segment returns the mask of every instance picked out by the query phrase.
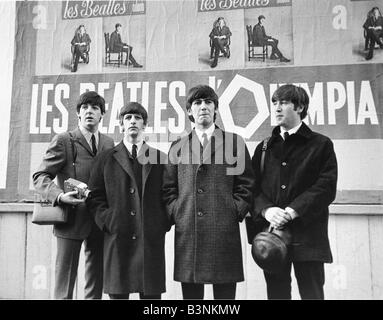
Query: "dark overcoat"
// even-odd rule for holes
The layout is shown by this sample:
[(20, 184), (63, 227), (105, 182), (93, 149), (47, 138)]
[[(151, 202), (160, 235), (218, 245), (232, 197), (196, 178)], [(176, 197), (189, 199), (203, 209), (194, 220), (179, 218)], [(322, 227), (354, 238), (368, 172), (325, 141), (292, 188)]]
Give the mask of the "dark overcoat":
[[(232, 133), (225, 132), (217, 127), (203, 154), (203, 164), (200, 160), (200, 150), (201, 146), (195, 131), (172, 144), (169, 153), (169, 164), (165, 166), (163, 191), (168, 214), (175, 224), (175, 254), (174, 279), (181, 282), (192, 283), (230, 283), (244, 281), (239, 223), (248, 212), (252, 194), (253, 182), (253, 176), (250, 157), (244, 141), (241, 137)], [(238, 160), (232, 157), (238, 155)]]
[[(90, 173), (95, 157), (88, 143), (78, 127), (75, 131), (70, 131), (73, 137), (75, 158), (75, 163), (73, 167), (74, 155), (72, 151), (71, 139), (69, 133), (60, 133), (53, 138), (48, 148), (38, 169), (33, 175), (33, 181), (35, 189), (47, 199), (53, 203), (56, 201), (58, 195), (64, 191), (64, 181), (69, 178), (74, 178), (88, 184)], [(87, 238), (91, 231), (94, 220), (92, 214), (87, 210), (85, 202), (74, 207), (70, 207), (67, 223), (54, 226), (54, 233), (57, 237), (81, 240)], [(114, 140), (100, 133), (99, 138), (98, 151), (100, 152), (114, 147)], [(57, 183), (53, 180), (57, 177)]]
[(133, 169), (132, 159), (123, 142), (113, 148), (99, 155), (94, 166), (89, 183), (89, 188), (93, 191), (86, 202), (91, 211), (95, 213), (95, 220), (100, 229), (104, 231), (104, 292), (111, 294), (124, 294), (138, 292), (148, 295), (159, 294), (165, 291), (165, 260), (164, 247), (165, 233), (170, 229), (170, 224), (162, 203), (161, 189), (162, 185), (163, 163), (167, 160), (165, 154), (145, 144), (141, 147), (138, 159), (141, 161), (146, 152), (148, 162), (142, 165), (142, 193), (140, 197)]
[(332, 141), (327, 137), (313, 131), (303, 122), (297, 133), (292, 135), (284, 142), (280, 134), (280, 127), (275, 128), (269, 141), (265, 156), (264, 171), (261, 178), (260, 171), (260, 163), (262, 142), (256, 148), (252, 161), (256, 179), (253, 215), (257, 224), (269, 225), (261, 215), (262, 210), (267, 208), (276, 206), (281, 208), (290, 207), (298, 213), (298, 217), (291, 222), (289, 226), (293, 236), (292, 245), (290, 253), (293, 261), (312, 261), (333, 262), (328, 237), (328, 230), (329, 206), (335, 198), (336, 194), (337, 174), (337, 162)]

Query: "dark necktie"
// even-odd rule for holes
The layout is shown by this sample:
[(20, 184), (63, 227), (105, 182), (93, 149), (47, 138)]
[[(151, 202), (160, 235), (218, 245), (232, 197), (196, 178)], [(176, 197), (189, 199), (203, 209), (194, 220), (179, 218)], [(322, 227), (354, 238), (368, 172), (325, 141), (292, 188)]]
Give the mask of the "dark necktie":
[(133, 144), (132, 147), (132, 155), (133, 159), (136, 159), (137, 157), (137, 145)]
[(286, 141), (290, 135), (289, 134), (287, 131), (285, 132), (284, 133), (284, 141)]
[(91, 139), (92, 146), (92, 150), (94, 155), (98, 154), (97, 153), (97, 150), (95, 136), (93, 133)]
[(202, 142), (203, 150), (205, 149), (208, 143), (207, 135), (208, 134), (204, 133), (202, 135)]

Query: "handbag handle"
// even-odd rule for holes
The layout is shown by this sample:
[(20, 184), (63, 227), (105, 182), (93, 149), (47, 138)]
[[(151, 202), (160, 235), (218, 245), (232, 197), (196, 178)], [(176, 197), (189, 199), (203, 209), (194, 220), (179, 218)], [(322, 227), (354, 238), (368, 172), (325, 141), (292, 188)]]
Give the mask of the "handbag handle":
[(262, 176), (264, 169), (265, 155), (270, 137), (267, 138), (263, 140), (263, 141), (261, 157), (260, 166), (260, 170), (261, 176)]
[(77, 149), (74, 145), (74, 138), (72, 133), (70, 132), (68, 132), (70, 139), (72, 154), (73, 159), (72, 160), (72, 164), (74, 172), (74, 179), (77, 179), (76, 170), (76, 166), (75, 164), (77, 156)]

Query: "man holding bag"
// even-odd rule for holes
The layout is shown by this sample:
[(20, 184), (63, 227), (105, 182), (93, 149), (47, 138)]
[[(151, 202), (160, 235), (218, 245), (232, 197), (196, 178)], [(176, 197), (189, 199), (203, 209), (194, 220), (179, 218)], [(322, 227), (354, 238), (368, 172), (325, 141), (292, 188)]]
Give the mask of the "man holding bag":
[[(59, 134), (53, 138), (38, 169), (33, 175), (34, 188), (45, 198), (55, 205), (61, 205), (69, 208), (68, 221), (54, 226), (54, 233), (57, 238), (57, 250), (55, 274), (55, 284), (54, 295), (55, 299), (72, 299), (74, 286), (76, 280), (80, 251), (83, 241), (85, 245), (85, 299), (102, 299), (102, 244), (103, 238), (102, 234), (95, 224), (91, 214), (87, 209), (84, 200), (76, 197), (77, 191), (64, 192), (64, 181), (71, 177), (87, 184), (96, 153), (114, 147), (114, 140), (98, 132), (98, 127), (105, 110), (105, 100), (93, 90), (80, 95), (77, 105), (77, 114), (79, 121), (79, 127), (72, 131)], [(57, 177), (57, 183), (53, 180)]]

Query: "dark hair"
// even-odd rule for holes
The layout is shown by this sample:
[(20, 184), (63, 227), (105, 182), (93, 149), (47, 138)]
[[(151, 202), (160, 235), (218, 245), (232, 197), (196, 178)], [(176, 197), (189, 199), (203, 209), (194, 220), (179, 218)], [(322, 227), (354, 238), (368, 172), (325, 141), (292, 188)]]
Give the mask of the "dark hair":
[(260, 23), (261, 19), (266, 19), (264, 15), (260, 15), (259, 17), (258, 15), (258, 20)]
[(218, 17), (217, 20), (215, 20), (213, 24), (213, 28), (218, 27), (219, 25), (220, 20), (223, 20), (224, 22), (224, 26), (226, 26), (226, 21), (224, 17)]
[(309, 96), (303, 88), (291, 84), (287, 84), (278, 88), (274, 93), (272, 97), (272, 102), (281, 101), (288, 101), (294, 104), (294, 110), (296, 110), (299, 106), (303, 108), (300, 116), (302, 120), (307, 116), (307, 112), (309, 104)]
[(383, 16), (382, 15), (379, 8), (378, 7), (374, 7), (369, 11), (368, 15), (371, 17), (374, 17), (374, 11), (377, 10), (379, 14), (379, 16)]
[(85, 104), (89, 104), (93, 106), (97, 105), (98, 106), (99, 106), (101, 110), (101, 114), (105, 114), (105, 102), (104, 98), (100, 96), (97, 92), (93, 91), (88, 91), (82, 94), (81, 94), (78, 100), (76, 108), (77, 109), (77, 113), (79, 113), (81, 106)]
[(119, 28), (117, 27), (121, 27), (123, 26), (119, 23), (118, 22), (115, 26), (115, 29)]
[[(189, 90), (186, 102), (186, 110), (189, 111), (193, 102), (198, 99), (209, 99), (213, 101), (215, 106), (215, 109), (218, 109), (218, 97), (214, 90), (209, 86), (207, 85), (199, 85), (194, 87)], [(194, 117), (189, 115), (189, 117), (190, 121), (195, 122)], [(216, 118), (216, 114), (214, 117), (214, 122)]]
[(146, 125), (147, 123), (148, 115), (146, 110), (140, 103), (136, 102), (131, 102), (121, 108), (119, 115), (119, 119), (121, 126), (123, 125), (123, 121), (124, 115), (129, 114), (139, 114), (142, 116), (144, 124)]
[(80, 34), (80, 30), (83, 26), (84, 28), (84, 30), (86, 34), (86, 29), (84, 24), (82, 24), (78, 26), (75, 31), (75, 36), (79, 34)]

